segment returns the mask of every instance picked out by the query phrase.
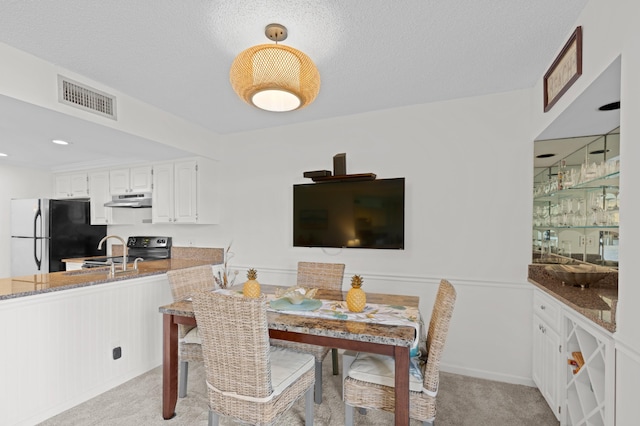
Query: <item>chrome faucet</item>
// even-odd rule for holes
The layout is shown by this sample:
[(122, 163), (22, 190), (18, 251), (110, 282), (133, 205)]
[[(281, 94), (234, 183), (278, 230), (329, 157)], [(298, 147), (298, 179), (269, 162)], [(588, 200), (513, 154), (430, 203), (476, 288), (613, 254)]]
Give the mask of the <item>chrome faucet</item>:
[(139, 261), (141, 262), (145, 260), (141, 257), (136, 257), (134, 261), (134, 270), (137, 271), (138, 269), (138, 263)]
[(123, 247), (123, 256), (122, 265), (123, 271), (127, 271), (127, 263), (128, 251), (126, 243), (123, 238), (120, 237), (116, 235), (107, 235), (99, 242), (98, 249), (102, 249), (102, 246), (103, 242), (110, 238), (114, 238), (118, 240), (122, 243)]

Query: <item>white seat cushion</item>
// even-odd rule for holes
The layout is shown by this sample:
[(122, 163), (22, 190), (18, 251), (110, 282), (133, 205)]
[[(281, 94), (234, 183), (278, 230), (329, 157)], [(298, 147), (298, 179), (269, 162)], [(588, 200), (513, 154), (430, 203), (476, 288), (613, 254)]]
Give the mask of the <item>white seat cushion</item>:
[[(358, 353), (348, 372), (348, 376), (358, 380), (382, 385), (390, 387), (395, 387), (395, 365), (394, 358), (390, 356), (367, 353)], [(421, 392), (423, 387), (423, 376), (416, 358), (411, 358), (409, 368), (410, 372), (409, 389), (416, 392)]]
[(185, 336), (180, 342), (194, 344), (200, 344), (201, 346), (202, 342), (201, 339), (199, 335), (198, 329), (199, 328), (195, 327), (190, 330), (189, 330)]
[(315, 359), (312, 355), (293, 351), (277, 347), (271, 347), (270, 352), (270, 356), (271, 372), (273, 391), (275, 395), (279, 394), (306, 372), (314, 369)]

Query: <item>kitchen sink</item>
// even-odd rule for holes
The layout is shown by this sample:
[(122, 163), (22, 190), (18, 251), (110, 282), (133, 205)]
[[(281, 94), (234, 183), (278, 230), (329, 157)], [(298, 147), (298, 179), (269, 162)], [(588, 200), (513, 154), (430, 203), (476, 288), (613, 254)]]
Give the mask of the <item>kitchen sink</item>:
[[(122, 264), (122, 256), (112, 256), (110, 257), (104, 257), (87, 259), (83, 262), (85, 266), (96, 268), (94, 267), (109, 266), (112, 264)], [(133, 262), (134, 259), (129, 256), (127, 259), (127, 263)]]
[(589, 287), (592, 284), (596, 283), (612, 272), (612, 269), (594, 265), (548, 265), (545, 268), (550, 274), (560, 280), (564, 283), (585, 288)]

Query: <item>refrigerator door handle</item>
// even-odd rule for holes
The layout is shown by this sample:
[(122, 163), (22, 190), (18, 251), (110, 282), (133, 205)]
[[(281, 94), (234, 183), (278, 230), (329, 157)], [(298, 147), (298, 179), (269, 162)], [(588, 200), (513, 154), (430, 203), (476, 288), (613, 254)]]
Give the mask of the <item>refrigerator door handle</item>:
[(38, 257), (37, 249), (37, 245), (39, 240), (38, 238), (37, 231), (38, 217), (42, 221), (42, 217), (41, 204), (39, 199), (38, 201), (38, 209), (34, 217), (34, 236), (33, 240), (34, 244), (34, 259), (37, 266), (38, 271), (41, 271), (42, 256)]

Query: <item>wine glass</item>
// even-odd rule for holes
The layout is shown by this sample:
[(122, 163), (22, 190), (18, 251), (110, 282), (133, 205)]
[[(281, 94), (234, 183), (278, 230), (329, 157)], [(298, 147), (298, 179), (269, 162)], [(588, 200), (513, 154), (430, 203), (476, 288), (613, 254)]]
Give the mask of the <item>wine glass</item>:
[(585, 201), (585, 199), (581, 198), (577, 198), (576, 201), (576, 208), (573, 225), (576, 226), (584, 226), (585, 224), (586, 219), (584, 211), (585, 211), (584, 207)]
[(616, 189), (612, 192), (607, 194), (606, 202), (607, 212), (607, 225), (619, 225), (619, 191), (620, 190)]
[(575, 201), (572, 197), (567, 200), (567, 212), (565, 218), (565, 225), (568, 226), (574, 226), (575, 216), (574, 208), (573, 207), (575, 203)]
[(589, 207), (592, 211), (591, 218), (591, 225), (597, 226), (599, 223), (600, 217), (599, 213), (602, 209), (602, 194), (596, 192), (590, 193), (589, 203)]

